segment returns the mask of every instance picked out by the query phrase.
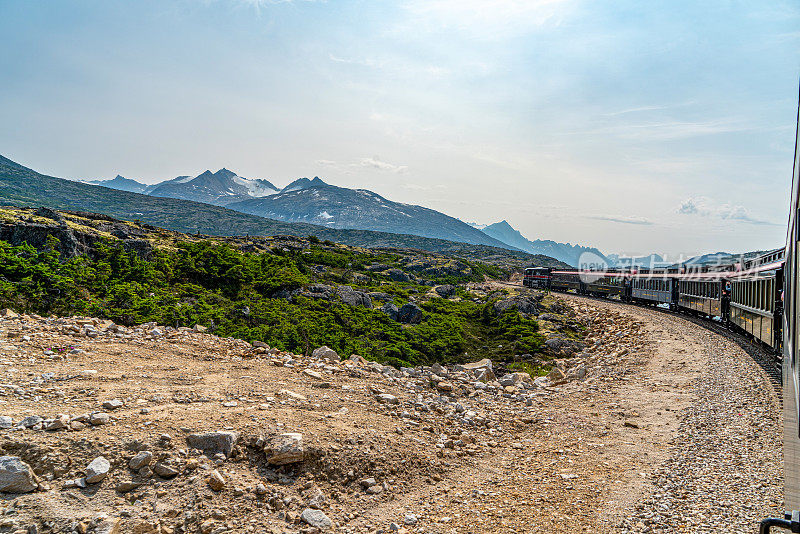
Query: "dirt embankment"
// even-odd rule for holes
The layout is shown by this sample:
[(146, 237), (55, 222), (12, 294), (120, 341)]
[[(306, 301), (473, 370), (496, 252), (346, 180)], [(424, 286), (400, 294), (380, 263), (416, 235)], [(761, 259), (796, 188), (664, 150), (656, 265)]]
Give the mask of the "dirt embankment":
[(535, 382), (521, 375), (494, 376), (489, 364), (397, 370), (354, 358), (343, 361), (323, 349), (312, 359), (184, 329), (175, 331), (149, 325), (135, 330), (90, 320), (24, 317), (0, 320), (0, 453), (25, 463), (0, 465), (0, 482), (14, 476), (30, 492), (2, 494), (1, 532), (129, 532), (159, 534), (249, 532), (496, 532), (703, 531), (716, 518), (723, 518), (732, 532), (754, 531), (755, 521), (780, 509), (779, 426), (777, 400), (762, 371), (735, 345), (679, 318), (616, 304), (566, 297), (587, 330), (587, 346), (559, 364), (561, 370)]

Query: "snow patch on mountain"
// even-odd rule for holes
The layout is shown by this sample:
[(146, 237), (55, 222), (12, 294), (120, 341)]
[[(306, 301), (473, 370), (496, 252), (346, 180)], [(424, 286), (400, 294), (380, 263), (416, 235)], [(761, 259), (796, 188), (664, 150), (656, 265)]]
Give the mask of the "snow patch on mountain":
[(249, 179), (236, 175), (231, 178), (234, 183), (245, 188), (248, 195), (257, 198), (271, 195), (279, 192), (279, 190), (269, 182), (265, 180), (255, 179)]

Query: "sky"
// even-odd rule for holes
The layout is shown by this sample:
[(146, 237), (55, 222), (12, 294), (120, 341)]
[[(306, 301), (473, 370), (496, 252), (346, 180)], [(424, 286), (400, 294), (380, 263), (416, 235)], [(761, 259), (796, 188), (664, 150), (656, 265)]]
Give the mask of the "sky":
[(486, 224), (505, 219), (527, 237), (596, 246), (605, 253), (690, 255), (718, 251), (740, 252), (781, 246), (785, 237), (797, 115), (800, 66), (800, 4), (795, 1), (488, 0), (310, 1), (221, 0), (59, 1), (0, 0), (0, 154), (46, 174), (74, 179), (104, 179), (118, 174), (148, 183), (225, 167), (249, 178), (265, 178), (280, 186), (302, 176), (318, 176), (335, 185), (370, 189), (392, 200), (426, 206), (470, 222)]

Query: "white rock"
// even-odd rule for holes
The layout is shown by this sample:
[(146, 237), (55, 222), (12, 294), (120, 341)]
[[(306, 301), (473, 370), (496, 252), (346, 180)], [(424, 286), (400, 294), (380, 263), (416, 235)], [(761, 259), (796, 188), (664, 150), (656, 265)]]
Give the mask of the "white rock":
[(301, 515), (301, 520), (313, 527), (323, 530), (330, 530), (333, 526), (333, 522), (321, 511), (310, 508), (306, 508)]
[(380, 394), (376, 395), (376, 399), (379, 403), (384, 404), (390, 404), (394, 405), (399, 404), (399, 400), (393, 395), (383, 393), (385, 394)]
[(120, 399), (117, 398), (113, 399), (104, 401), (102, 405), (104, 409), (111, 410), (115, 410), (124, 406), (124, 403)]
[(322, 375), (319, 373), (310, 369), (304, 369), (303, 373), (308, 376), (317, 379), (322, 379)]
[(312, 357), (316, 359), (322, 359), (330, 361), (337, 362), (341, 361), (340, 355), (333, 350), (326, 346), (323, 346), (316, 349), (312, 352)]
[(108, 460), (102, 456), (101, 456), (94, 459), (87, 467), (85, 471), (86, 475), (85, 479), (88, 484), (97, 483), (103, 480), (107, 475), (110, 469), (110, 464)]
[(89, 421), (91, 425), (98, 426), (107, 424), (110, 420), (110, 415), (104, 412), (95, 412), (89, 415)]
[(274, 438), (265, 450), (267, 457), (268, 463), (272, 465), (282, 465), (299, 462), (304, 459), (303, 438), (302, 434), (298, 433), (284, 433)]

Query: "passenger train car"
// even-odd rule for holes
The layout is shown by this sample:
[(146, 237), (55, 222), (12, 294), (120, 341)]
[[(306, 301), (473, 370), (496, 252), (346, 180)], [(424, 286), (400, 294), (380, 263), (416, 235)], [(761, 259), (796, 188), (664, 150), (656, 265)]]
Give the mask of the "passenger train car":
[[(776, 277), (775, 286), (783, 289), (782, 298), (776, 302), (776, 312), (774, 328), (780, 325), (782, 340), (782, 369), (784, 429), (784, 505), (786, 510), (793, 510), (785, 513), (784, 517), (766, 519), (761, 523), (760, 534), (768, 534), (772, 526), (800, 533), (800, 470), (800, 417), (798, 397), (800, 390), (800, 362), (798, 358), (798, 336), (800, 321), (800, 278), (798, 274), (798, 255), (800, 248), (800, 167), (800, 104), (799, 102), (795, 146), (795, 154), (789, 212), (789, 222), (785, 249), (780, 268), (780, 280)], [(749, 266), (751, 268), (768, 268), (779, 262), (777, 258), (764, 258), (762, 264)], [(780, 321), (776, 314), (780, 312)]]
[(574, 271), (555, 270), (550, 272), (548, 289), (598, 297), (617, 297), (624, 302), (658, 306), (716, 320), (764, 344), (779, 355), (783, 342), (781, 332), (782, 305), (780, 300), (783, 287), (784, 249), (778, 249), (753, 259), (717, 267), (659, 269), (631, 271)]

